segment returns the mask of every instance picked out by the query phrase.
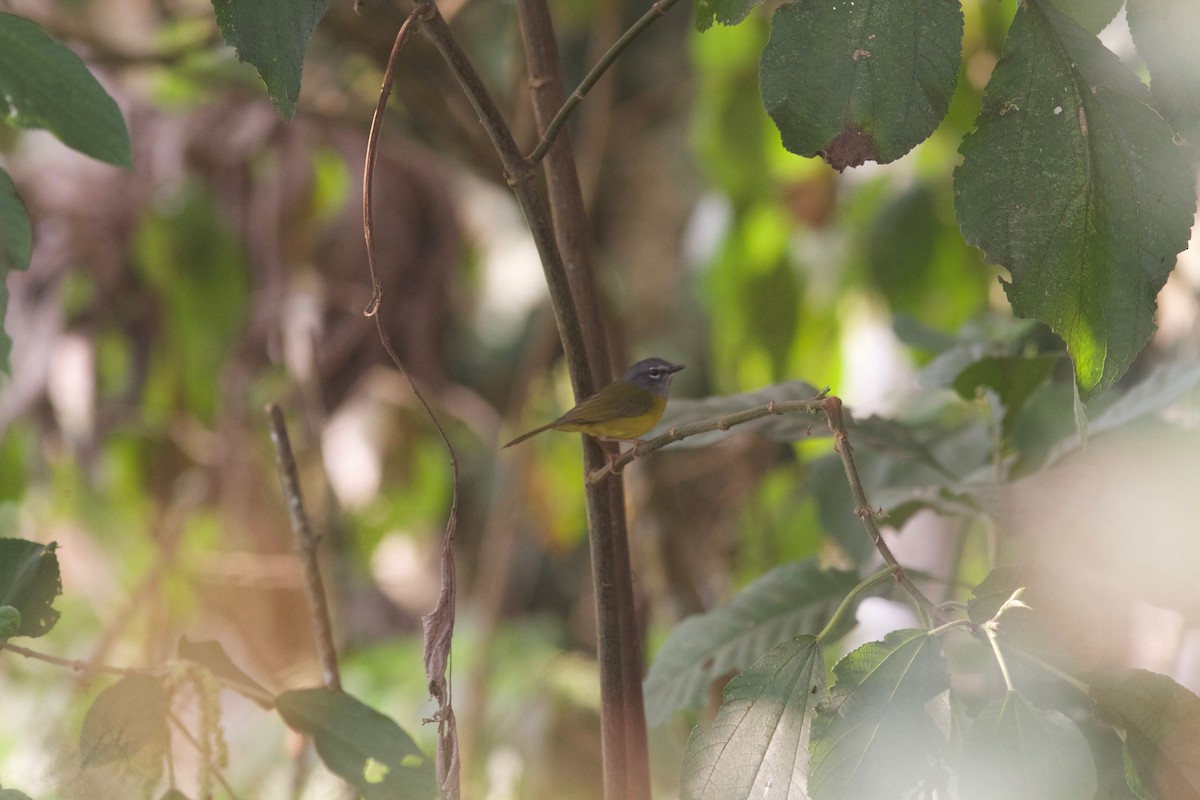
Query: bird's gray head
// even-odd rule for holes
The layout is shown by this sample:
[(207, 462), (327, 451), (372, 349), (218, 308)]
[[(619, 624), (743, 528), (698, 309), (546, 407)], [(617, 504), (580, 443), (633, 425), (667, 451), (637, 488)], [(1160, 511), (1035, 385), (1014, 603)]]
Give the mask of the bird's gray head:
[(669, 389), (673, 374), (683, 369), (684, 365), (676, 365), (660, 358), (649, 358), (635, 364), (622, 376), (623, 380), (627, 381), (656, 395), (665, 397)]

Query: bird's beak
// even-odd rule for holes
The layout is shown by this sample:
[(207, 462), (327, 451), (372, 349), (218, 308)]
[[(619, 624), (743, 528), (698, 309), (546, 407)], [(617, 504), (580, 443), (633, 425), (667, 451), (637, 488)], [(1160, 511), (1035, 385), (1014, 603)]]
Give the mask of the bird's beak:
[(675, 373), (685, 368), (685, 365), (672, 365), (669, 371), (671, 374)]

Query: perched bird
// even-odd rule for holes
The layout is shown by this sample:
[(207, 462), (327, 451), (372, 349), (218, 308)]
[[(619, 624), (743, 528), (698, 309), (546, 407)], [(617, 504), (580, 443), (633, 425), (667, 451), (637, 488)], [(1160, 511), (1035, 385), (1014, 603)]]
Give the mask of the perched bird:
[(664, 411), (673, 374), (684, 368), (660, 358), (649, 358), (635, 364), (621, 377), (581, 402), (552, 422), (521, 435), (504, 446), (509, 447), (549, 429), (573, 432), (582, 432), (602, 441), (633, 441), (640, 444), (639, 437), (653, 428), (658, 422)]

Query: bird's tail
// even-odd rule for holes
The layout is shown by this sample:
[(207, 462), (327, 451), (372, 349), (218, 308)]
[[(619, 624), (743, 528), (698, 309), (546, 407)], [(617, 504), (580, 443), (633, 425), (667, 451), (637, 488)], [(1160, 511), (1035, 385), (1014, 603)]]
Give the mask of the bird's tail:
[(504, 445), (503, 448), (507, 448), (520, 443), (532, 437), (553, 427), (554, 423), (549, 423), (549, 424), (536, 428), (521, 435)]

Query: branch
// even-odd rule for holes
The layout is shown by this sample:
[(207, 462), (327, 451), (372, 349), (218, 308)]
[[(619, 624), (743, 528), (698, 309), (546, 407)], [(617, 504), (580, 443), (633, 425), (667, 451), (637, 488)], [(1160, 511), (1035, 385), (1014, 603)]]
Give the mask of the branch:
[(932, 601), (921, 592), (897, 560), (884, 539), (875, 522), (875, 513), (869, 503), (855, 465), (842, 411), (842, 401), (836, 396), (828, 396), (820, 403), (834, 438), (835, 449), (840, 456), (850, 487), (855, 505), (855, 514), (861, 519), (877, 550), (887, 565), (891, 567), (896, 580), (915, 601), (923, 617), (928, 617), (936, 607)]
[(340, 675), (329, 610), (320, 571), (317, 550), (318, 541), (312, 530), (303, 505), (297, 468), (283, 415), (278, 405), (271, 403), (267, 408), (271, 437), (275, 449), (276, 459), (293, 532), (293, 543), (303, 571), (306, 594), (308, 598), (315, 641), (323, 672), (323, 682), (326, 687), (341, 689)]
[(649, 440), (620, 455), (611, 464), (592, 471), (588, 476), (588, 483), (597, 482), (611, 472), (620, 472), (622, 468), (637, 458), (646, 456), (672, 443), (700, 434), (719, 430), (724, 431), (736, 426), (771, 415), (781, 415), (793, 413), (815, 413), (824, 409), (826, 395), (830, 389), (826, 388), (814, 398), (807, 400), (772, 401), (757, 407), (679, 426), (673, 427), (664, 434)]
[(574, 109), (632, 41), (673, 6), (676, 0), (659, 0), (615, 42), (583, 79), (579, 85), (565, 101), (546, 128), (540, 141), (528, 157), (528, 161), (534, 165), (538, 164), (546, 154), (560, 130)]
[(9, 642), (0, 643), (0, 650), (7, 650), (27, 658), (69, 668), (76, 672), (84, 673), (95, 672), (125, 676), (140, 674), (155, 674), (151, 670), (140, 668), (128, 668), (107, 665), (81, 659), (75, 660), (62, 658), (26, 648)]

